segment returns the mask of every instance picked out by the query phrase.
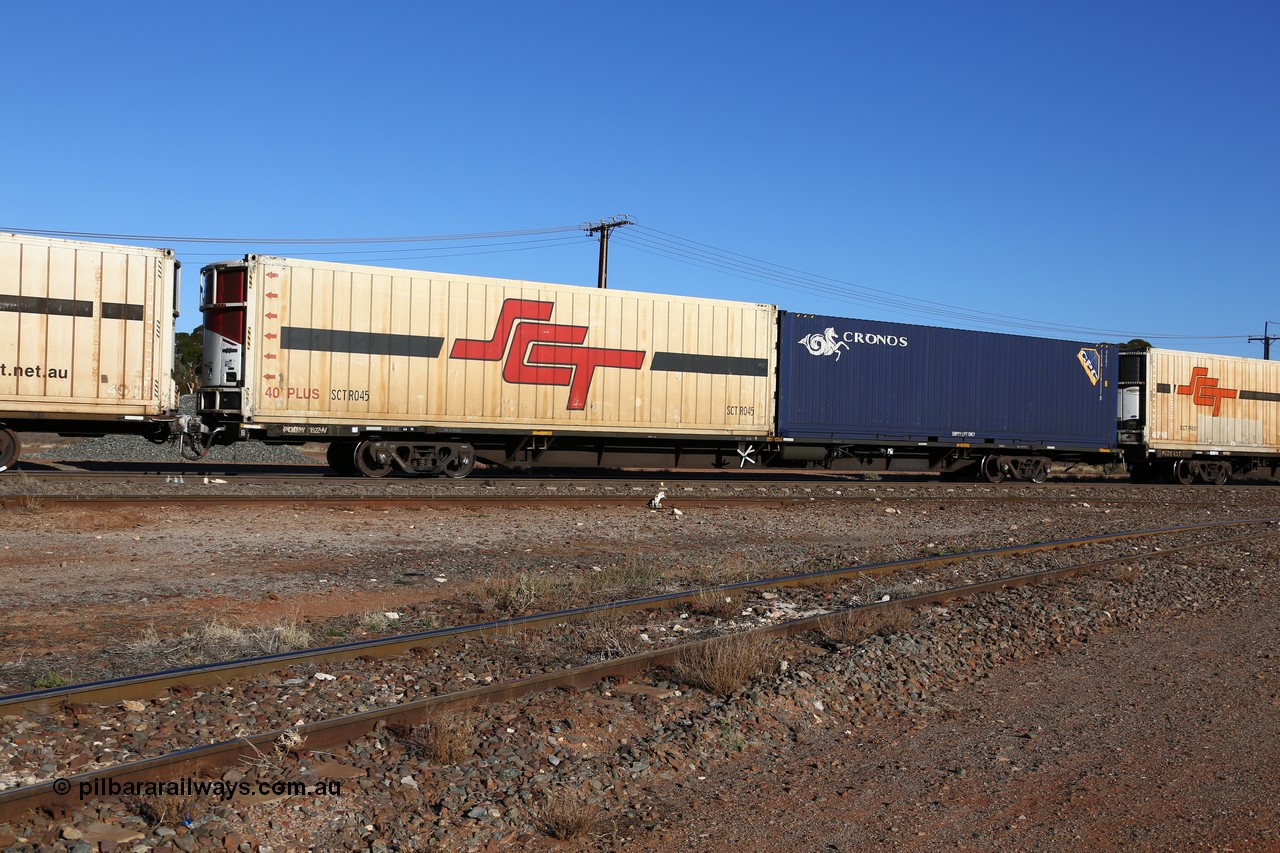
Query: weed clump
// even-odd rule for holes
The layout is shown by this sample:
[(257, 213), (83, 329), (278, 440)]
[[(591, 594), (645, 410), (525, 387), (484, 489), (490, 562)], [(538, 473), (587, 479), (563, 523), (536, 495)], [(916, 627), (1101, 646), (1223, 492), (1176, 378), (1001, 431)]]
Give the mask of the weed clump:
[(775, 642), (770, 638), (754, 633), (730, 635), (690, 647), (679, 652), (670, 666), (671, 671), (679, 680), (702, 688), (716, 695), (726, 696), (762, 676), (775, 658)]

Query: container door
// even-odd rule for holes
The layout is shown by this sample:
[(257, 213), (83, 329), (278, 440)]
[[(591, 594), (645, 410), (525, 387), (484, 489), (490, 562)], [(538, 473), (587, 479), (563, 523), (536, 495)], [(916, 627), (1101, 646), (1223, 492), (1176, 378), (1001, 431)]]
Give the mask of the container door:
[(202, 311), (204, 319), (204, 386), (226, 388), (244, 386), (247, 274), (247, 268), (243, 266), (210, 266), (202, 270)]

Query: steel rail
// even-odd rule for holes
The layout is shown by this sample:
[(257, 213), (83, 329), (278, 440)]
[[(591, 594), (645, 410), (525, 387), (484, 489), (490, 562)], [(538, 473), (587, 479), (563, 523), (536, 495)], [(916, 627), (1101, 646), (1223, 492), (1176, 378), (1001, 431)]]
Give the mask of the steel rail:
[(696, 601), (701, 596), (726, 594), (745, 590), (802, 586), (817, 582), (861, 576), (879, 576), (910, 568), (934, 568), (955, 562), (992, 557), (1005, 557), (1227, 526), (1280, 523), (1280, 517), (1220, 521), (995, 548), (787, 575), (571, 608), (505, 619), (236, 660), (0, 696), (0, 712), (48, 713), (65, 704), (114, 704), (124, 700), (150, 698), (174, 687), (194, 688), (221, 684), (286, 667), (346, 661), (364, 656), (395, 657), (418, 647), (429, 647), (454, 639), (488, 636), (517, 629), (532, 629), (583, 619), (600, 612), (623, 613)]
[[(176, 773), (190, 776), (203, 771), (212, 771), (274, 751), (282, 739), (301, 734), (304, 740), (292, 750), (316, 751), (334, 748), (355, 740), (382, 725), (411, 724), (428, 714), (454, 708), (494, 704), (534, 692), (557, 688), (585, 688), (607, 678), (626, 680), (672, 661), (680, 654), (722, 638), (700, 640), (572, 669), (539, 674), (512, 682), (479, 687), (293, 727), (196, 747), (127, 764), (105, 767), (0, 793), (0, 821), (9, 821), (34, 809), (45, 809), (55, 814), (73, 809), (78, 802), (81, 785), (93, 786), (96, 781), (109, 779), (120, 784), (145, 781), (167, 781)], [(741, 636), (779, 637), (794, 636), (819, 626), (823, 620), (847, 612), (869, 612), (885, 608), (917, 607), (1059, 579), (1108, 566), (1145, 559), (1162, 558), (1185, 551), (1236, 543), (1280, 534), (1265, 532), (1236, 538), (1176, 546), (1161, 551), (1115, 557), (1074, 566), (1036, 571), (801, 618), (774, 625), (742, 632)], [(1217, 522), (1199, 527), (1261, 522)], [(90, 799), (107, 799), (93, 794)]]

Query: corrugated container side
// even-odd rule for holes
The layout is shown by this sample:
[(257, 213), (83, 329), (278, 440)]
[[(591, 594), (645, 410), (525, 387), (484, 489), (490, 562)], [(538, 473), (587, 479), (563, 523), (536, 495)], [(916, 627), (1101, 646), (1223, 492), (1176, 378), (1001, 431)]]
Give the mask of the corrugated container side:
[(1148, 445), (1154, 449), (1280, 453), (1280, 362), (1247, 358), (1153, 349), (1148, 351), (1146, 424)]
[(1113, 346), (885, 322), (785, 313), (781, 314), (779, 431), (785, 438), (1007, 444), (1086, 448), (1116, 447), (1116, 354)]
[(246, 374), (254, 422), (421, 426), (453, 430), (525, 427), (583, 430), (758, 436), (772, 432), (775, 371), (776, 308), (766, 305), (262, 257), (253, 268), (250, 287), (255, 306), (248, 344), (255, 369)]
[(171, 251), (17, 235), (0, 235), (0, 411), (72, 417), (79, 415), (94, 417), (159, 415), (175, 408), (176, 398), (172, 374), (176, 264)]

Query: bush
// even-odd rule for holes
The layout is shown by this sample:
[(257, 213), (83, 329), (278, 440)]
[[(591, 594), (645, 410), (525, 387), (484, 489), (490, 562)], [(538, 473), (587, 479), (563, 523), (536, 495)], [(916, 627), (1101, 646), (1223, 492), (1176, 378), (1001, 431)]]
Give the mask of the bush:
[(702, 688), (720, 696), (727, 696), (737, 689), (750, 683), (762, 674), (775, 658), (775, 642), (770, 638), (753, 633), (730, 635), (693, 646), (678, 653), (670, 668), (677, 679)]

